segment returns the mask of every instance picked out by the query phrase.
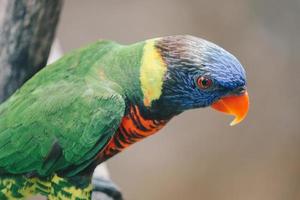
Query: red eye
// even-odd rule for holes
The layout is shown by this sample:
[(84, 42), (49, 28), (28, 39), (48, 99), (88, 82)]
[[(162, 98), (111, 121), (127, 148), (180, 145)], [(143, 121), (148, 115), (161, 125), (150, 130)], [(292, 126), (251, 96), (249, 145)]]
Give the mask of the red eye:
[(202, 76), (200, 76), (197, 80), (197, 84), (200, 89), (207, 89), (211, 87), (212, 85), (212, 80), (206, 77)]

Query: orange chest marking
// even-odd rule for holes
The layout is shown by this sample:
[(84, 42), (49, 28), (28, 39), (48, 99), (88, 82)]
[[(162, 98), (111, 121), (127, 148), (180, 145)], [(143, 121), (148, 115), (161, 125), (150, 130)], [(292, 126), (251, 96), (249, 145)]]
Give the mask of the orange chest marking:
[(123, 118), (121, 123), (117, 131), (102, 151), (98, 155), (98, 159), (105, 160), (110, 157), (121, 151), (132, 144), (139, 141), (144, 138), (155, 133), (159, 130), (165, 125), (167, 121), (159, 120), (146, 119), (141, 116), (138, 106), (132, 106), (128, 114)]

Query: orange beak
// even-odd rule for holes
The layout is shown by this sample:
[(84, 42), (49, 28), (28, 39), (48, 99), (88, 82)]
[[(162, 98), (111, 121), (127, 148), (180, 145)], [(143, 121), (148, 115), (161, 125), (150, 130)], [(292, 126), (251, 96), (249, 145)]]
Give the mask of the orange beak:
[(249, 97), (247, 91), (241, 95), (237, 96), (227, 96), (222, 98), (211, 105), (211, 107), (219, 111), (235, 116), (235, 119), (229, 124), (232, 126), (237, 124), (241, 122), (246, 116), (248, 112), (249, 106)]

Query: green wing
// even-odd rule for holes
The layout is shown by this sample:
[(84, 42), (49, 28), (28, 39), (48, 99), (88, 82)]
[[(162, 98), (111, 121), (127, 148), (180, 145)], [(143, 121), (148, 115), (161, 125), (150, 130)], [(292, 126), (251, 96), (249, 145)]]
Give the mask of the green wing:
[(36, 173), (42, 176), (45, 176), (57, 171), (66, 169), (75, 166), (76, 171), (81, 170), (91, 162), (97, 153), (107, 142), (117, 129), (124, 114), (125, 106), (124, 100), (120, 94), (111, 89), (113, 84), (106, 81), (102, 83), (98, 80), (88, 82), (84, 80), (72, 81), (62, 80), (37, 87), (31, 91), (26, 86), (19, 91), (0, 107), (0, 173), (10, 173), (14, 174), (31, 173)]

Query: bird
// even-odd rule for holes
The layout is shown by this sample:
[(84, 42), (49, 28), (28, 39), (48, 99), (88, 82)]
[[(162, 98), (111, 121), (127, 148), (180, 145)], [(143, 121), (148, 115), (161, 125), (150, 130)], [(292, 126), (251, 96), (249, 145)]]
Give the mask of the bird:
[(56, 62), (45, 67), (30, 79), (6, 101), (0, 105), (0, 199), (23, 199), (38, 194), (46, 196), (49, 200), (58, 199), (91, 199), (92, 185), (92, 174), (96, 166), (110, 158), (135, 143), (157, 132), (162, 128), (174, 117), (187, 110), (199, 108), (211, 107), (218, 111), (235, 116), (231, 126), (239, 123), (246, 117), (249, 107), (249, 100), (245, 70), (237, 58), (221, 47), (204, 39), (188, 35), (174, 35), (161, 37), (147, 40), (128, 45), (122, 45), (114, 41), (101, 40), (67, 54)]

